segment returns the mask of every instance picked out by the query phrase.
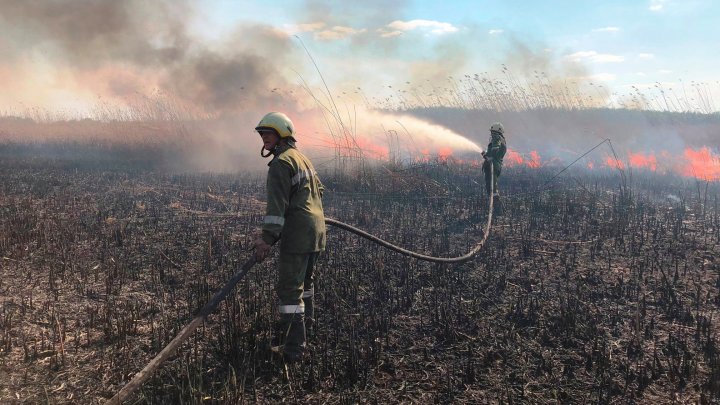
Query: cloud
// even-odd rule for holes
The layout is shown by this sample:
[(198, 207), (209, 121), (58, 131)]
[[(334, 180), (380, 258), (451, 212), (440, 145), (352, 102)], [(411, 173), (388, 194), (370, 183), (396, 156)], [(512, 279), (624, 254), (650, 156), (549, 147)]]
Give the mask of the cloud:
[(489, 36), (490, 35), (494, 35), (501, 34), (505, 31), (501, 29), (492, 29), (488, 31)]
[(663, 74), (668, 74), (672, 73), (672, 70), (662, 69), (658, 71), (658, 73)]
[(588, 79), (596, 81), (607, 82), (615, 81), (617, 77), (615, 74), (607, 73), (598, 73), (600, 74), (595, 74), (587, 77)]
[(326, 24), (323, 22), (313, 22), (315, 23), (292, 24), (288, 24), (284, 25), (285, 31), (290, 35), (307, 32), (314, 32), (320, 30), (325, 27)]
[(393, 31), (389, 31), (382, 29), (378, 29), (377, 32), (379, 33), (381, 37), (385, 38), (389, 38), (403, 35), (405, 33), (402, 31), (397, 30)]
[(405, 32), (419, 29), (428, 30), (434, 34), (443, 34), (457, 32), (458, 28), (449, 23), (430, 20), (417, 19), (408, 21), (395, 20), (386, 26), (395, 31), (401, 31)]
[(613, 26), (609, 26), (607, 27), (599, 28), (591, 30), (594, 32), (619, 32), (621, 28)]
[(315, 34), (315, 38), (321, 40), (337, 40), (346, 38), (358, 34), (365, 33), (368, 29), (355, 29), (350, 27), (342, 26), (333, 26), (331, 29), (320, 31)]
[(668, 1), (666, 0), (651, 0), (650, 3), (649, 10), (657, 12), (663, 10), (665, 5)]
[(622, 62), (625, 60), (623, 56), (608, 54), (601, 54), (595, 51), (580, 51), (565, 56), (566, 59), (575, 62), (582, 62), (605, 63), (617, 63)]
[(650, 53), (640, 53), (636, 56), (640, 59), (645, 59), (643, 60), (652, 59), (656, 56), (654, 54)]

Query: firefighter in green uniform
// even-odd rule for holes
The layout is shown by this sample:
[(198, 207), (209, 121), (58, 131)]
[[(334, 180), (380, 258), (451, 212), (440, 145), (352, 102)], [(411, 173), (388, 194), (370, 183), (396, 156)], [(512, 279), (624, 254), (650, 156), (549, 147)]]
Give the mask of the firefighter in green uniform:
[(263, 143), (260, 154), (264, 157), (272, 156), (267, 177), (267, 203), (261, 236), (254, 242), (256, 259), (259, 263), (267, 257), (273, 244), (280, 241), (279, 272), (276, 290), (279, 300), (280, 325), (281, 329), (279, 346), (273, 347), (273, 351), (281, 352), (286, 362), (294, 362), (300, 359), (305, 349), (306, 326), (311, 327), (314, 320), (313, 290), (313, 269), (318, 253), (325, 249), (326, 231), (321, 197), (324, 189), (310, 160), (295, 148), (295, 130), (291, 121), (284, 113), (272, 112), (264, 116), (255, 129), (261, 136)]
[[(482, 153), (485, 160), (482, 166), (482, 171), (484, 172), (486, 189), (487, 194), (490, 195), (491, 191), (491, 184), (494, 191), (494, 197), (499, 197), (498, 186), (498, 177), (500, 176), (504, 157), (507, 149), (504, 134), (504, 129), (501, 123), (497, 122), (490, 127), (491, 135), (487, 150)], [(493, 166), (493, 174), (491, 177), (490, 168), (491, 163)]]

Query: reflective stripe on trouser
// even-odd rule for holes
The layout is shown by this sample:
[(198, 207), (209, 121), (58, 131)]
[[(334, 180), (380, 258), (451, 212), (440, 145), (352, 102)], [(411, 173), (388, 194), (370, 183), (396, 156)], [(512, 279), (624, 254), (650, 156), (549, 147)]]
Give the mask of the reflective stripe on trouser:
[[(299, 306), (303, 305), (304, 288), (313, 289), (313, 272), (317, 253), (295, 254), (281, 253), (279, 259), (279, 272), (278, 281), (276, 287), (276, 292), (280, 301), (281, 308), (292, 306)], [(293, 312), (281, 312), (292, 310), (289, 308), (284, 308), (280, 313), (295, 313)], [(298, 311), (298, 308), (293, 309)]]
[(280, 305), (279, 308), (279, 313), (282, 314), (304, 314), (305, 310), (305, 305), (301, 303), (302, 304), (296, 305)]

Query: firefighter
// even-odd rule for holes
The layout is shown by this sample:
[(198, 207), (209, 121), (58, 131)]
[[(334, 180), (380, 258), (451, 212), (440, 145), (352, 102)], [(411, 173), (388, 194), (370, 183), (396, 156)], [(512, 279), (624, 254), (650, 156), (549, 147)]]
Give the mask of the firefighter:
[(297, 150), (293, 123), (284, 113), (272, 112), (263, 117), (255, 129), (262, 138), (261, 156), (266, 157), (272, 156), (267, 177), (267, 205), (261, 233), (254, 243), (256, 261), (261, 262), (267, 257), (273, 244), (280, 241), (279, 272), (276, 290), (279, 300), (280, 330), (279, 345), (273, 347), (273, 351), (281, 353), (286, 362), (297, 362), (305, 352), (306, 326), (311, 327), (314, 321), (314, 283), (313, 270), (319, 252), (325, 250), (326, 232), (323, 208), (321, 198), (324, 189), (310, 160)]
[[(504, 157), (507, 149), (503, 126), (499, 121), (490, 126), (490, 140), (486, 151), (481, 153), (485, 159), (482, 166), (482, 171), (484, 172), (487, 195), (491, 194), (491, 184), (494, 191), (494, 196), (499, 197), (498, 182), (498, 177), (500, 176)], [(491, 177), (490, 168), (491, 163), (493, 166), (493, 174)]]

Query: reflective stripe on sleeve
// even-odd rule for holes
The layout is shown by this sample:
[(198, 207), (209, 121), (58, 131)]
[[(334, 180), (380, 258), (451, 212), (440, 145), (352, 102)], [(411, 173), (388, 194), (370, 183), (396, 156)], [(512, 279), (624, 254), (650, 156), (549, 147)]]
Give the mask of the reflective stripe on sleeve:
[(280, 305), (279, 308), (279, 313), (284, 314), (303, 314), (305, 309), (304, 304), (299, 304), (301, 305)]
[(314, 287), (313, 289), (305, 290), (302, 295), (303, 298), (309, 298), (314, 296)]
[(265, 224), (277, 224), (283, 226), (285, 222), (285, 218), (284, 217), (276, 216), (265, 216), (264, 221)]
[(314, 175), (314, 173), (310, 171), (306, 170), (302, 171), (299, 171), (292, 179), (292, 185), (296, 185), (300, 183), (303, 180), (307, 178), (312, 178)]

